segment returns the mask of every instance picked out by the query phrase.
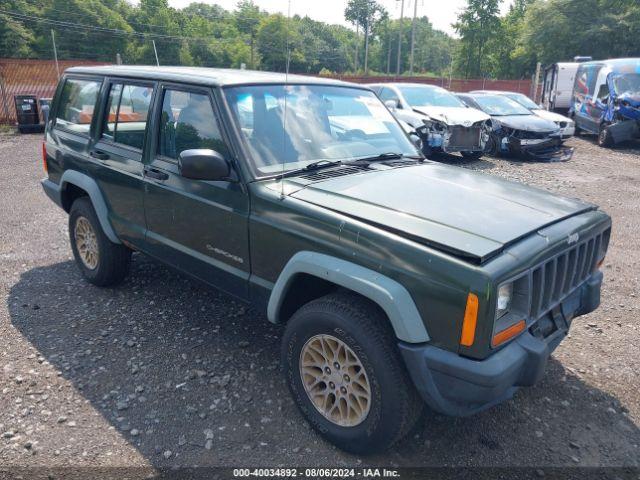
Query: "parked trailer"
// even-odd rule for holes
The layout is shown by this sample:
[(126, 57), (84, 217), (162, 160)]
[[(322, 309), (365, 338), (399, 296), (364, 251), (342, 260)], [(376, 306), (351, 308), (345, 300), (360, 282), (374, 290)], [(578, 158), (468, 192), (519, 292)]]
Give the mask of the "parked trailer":
[(541, 103), (545, 109), (551, 111), (557, 111), (560, 113), (565, 113), (570, 109), (572, 91), (576, 73), (580, 63), (576, 62), (565, 62), (561, 63), (555, 63), (545, 68)]
[(566, 114), (571, 106), (571, 100), (575, 77), (578, 68), (581, 63), (591, 61), (593, 57), (587, 56), (575, 56), (572, 62), (565, 62), (555, 63), (545, 68), (544, 72), (543, 87), (541, 103), (546, 110)]

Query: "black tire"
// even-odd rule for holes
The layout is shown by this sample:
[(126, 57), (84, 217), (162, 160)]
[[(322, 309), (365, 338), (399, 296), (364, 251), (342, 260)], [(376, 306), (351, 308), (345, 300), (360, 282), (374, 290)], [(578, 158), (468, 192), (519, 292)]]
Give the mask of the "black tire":
[(479, 160), (486, 153), (483, 151), (462, 151), (464, 152), (460, 152), (463, 158), (467, 159), (468, 160)]
[(605, 148), (612, 148), (615, 142), (607, 124), (602, 124), (599, 131), (598, 138), (598, 145)]
[[(77, 264), (83, 276), (92, 284), (103, 287), (115, 285), (119, 283), (125, 278), (129, 271), (131, 259), (131, 250), (125, 246), (111, 242), (103, 231), (89, 197), (82, 197), (74, 201), (70, 210), (69, 219), (69, 236), (72, 250)], [(93, 268), (89, 268), (80, 256), (76, 236), (76, 225), (81, 218), (86, 219), (95, 233), (98, 254), (97, 265)]]
[(486, 143), (484, 153), (493, 156), (498, 156), (499, 154), (498, 142), (495, 136), (496, 135), (490, 135), (489, 138)]
[[(282, 367), (295, 403), (314, 429), (329, 441), (343, 450), (354, 453), (371, 453), (385, 450), (405, 436), (420, 418), (424, 405), (408, 376), (396, 345), (396, 340), (388, 320), (382, 311), (363, 297), (346, 292), (331, 294), (306, 304), (295, 313), (288, 323), (282, 342)], [(352, 426), (341, 426), (327, 419), (311, 401), (305, 389), (300, 371), (300, 356), (305, 343), (317, 335), (330, 335), (342, 341), (357, 355), (369, 380), (371, 396), (369, 411), (359, 424)]]

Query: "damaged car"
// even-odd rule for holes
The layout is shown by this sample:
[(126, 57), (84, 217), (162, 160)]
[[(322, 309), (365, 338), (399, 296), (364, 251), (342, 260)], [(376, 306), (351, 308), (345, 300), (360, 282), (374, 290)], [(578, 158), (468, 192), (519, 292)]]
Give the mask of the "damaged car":
[(479, 109), (491, 116), (492, 128), (486, 147), (486, 152), (492, 155), (508, 155), (523, 156), (530, 159), (544, 161), (567, 161), (573, 156), (573, 148), (563, 146), (561, 128), (553, 122), (542, 118), (534, 114), (520, 104), (504, 96), (498, 95), (464, 93), (456, 96), (462, 101), (471, 107)]
[(510, 98), (523, 106), (536, 115), (547, 120), (554, 122), (561, 129), (561, 135), (563, 140), (567, 139), (573, 136), (575, 132), (575, 124), (573, 120), (565, 116), (558, 113), (546, 110), (536, 103), (528, 96), (518, 92), (491, 90), (476, 90), (469, 93), (478, 94), (486, 94), (501, 95)]
[(598, 144), (603, 147), (611, 147), (619, 143), (640, 137), (640, 58), (588, 62), (581, 64), (576, 75), (571, 106), (569, 113), (576, 123), (576, 134), (583, 132), (598, 135)]
[(467, 106), (446, 89), (431, 85), (403, 83), (368, 84), (385, 104), (398, 120), (405, 122), (413, 128), (421, 139), (423, 153), (428, 157), (438, 153), (460, 153), (464, 158), (477, 159), (483, 155), (491, 130), (491, 121), (489, 115), (479, 110)]

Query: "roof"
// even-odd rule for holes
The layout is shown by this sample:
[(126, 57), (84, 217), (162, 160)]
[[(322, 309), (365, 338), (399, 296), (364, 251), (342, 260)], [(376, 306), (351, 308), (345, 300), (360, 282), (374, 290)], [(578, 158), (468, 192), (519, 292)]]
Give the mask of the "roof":
[(400, 87), (405, 86), (416, 87), (420, 87), (435, 88), (442, 89), (444, 88), (437, 85), (428, 84), (424, 83), (396, 82), (382, 82), (378, 83), (370, 83), (365, 85), (370, 87), (379, 86), (383, 86)]
[(467, 93), (473, 94), (494, 95), (509, 95), (513, 94), (524, 95), (519, 92), (508, 91), (500, 90), (475, 90)]
[(158, 80), (176, 81), (215, 86), (243, 85), (254, 84), (313, 84), (343, 86), (367, 88), (363, 86), (337, 80), (308, 76), (269, 72), (248, 70), (195, 67), (155, 66), (125, 66), (111, 65), (107, 66), (87, 67), (72, 67), (65, 71), (69, 73), (76, 73), (100, 75), (121, 76)]
[(613, 59), (603, 60), (584, 62), (580, 64), (580, 66), (589, 65), (603, 65), (608, 67), (614, 72), (627, 72), (631, 71), (640, 72), (640, 58), (623, 58), (619, 59)]

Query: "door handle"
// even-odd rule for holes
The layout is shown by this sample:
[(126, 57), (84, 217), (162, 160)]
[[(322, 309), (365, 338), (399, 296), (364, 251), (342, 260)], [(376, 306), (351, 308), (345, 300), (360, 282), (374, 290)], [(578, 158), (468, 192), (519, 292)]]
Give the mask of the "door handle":
[(110, 158), (109, 154), (106, 153), (101, 151), (95, 150), (94, 150), (90, 152), (90, 156), (99, 160), (107, 160)]
[(167, 180), (170, 176), (166, 173), (157, 169), (151, 168), (145, 168), (144, 173), (147, 177), (162, 181)]

